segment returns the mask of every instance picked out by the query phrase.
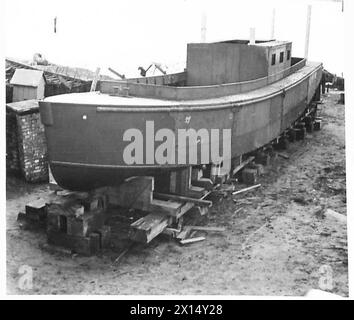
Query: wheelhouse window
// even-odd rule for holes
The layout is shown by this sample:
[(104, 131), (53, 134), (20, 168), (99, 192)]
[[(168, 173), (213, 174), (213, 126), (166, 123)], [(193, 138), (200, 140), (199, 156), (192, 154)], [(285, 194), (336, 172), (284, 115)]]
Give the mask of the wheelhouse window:
[(276, 58), (276, 54), (272, 54), (271, 65), (275, 65)]
[(284, 60), (284, 52), (282, 52), (281, 51), (280, 56), (279, 62), (282, 63)]
[(289, 60), (291, 55), (291, 51), (289, 50), (287, 50), (287, 60)]

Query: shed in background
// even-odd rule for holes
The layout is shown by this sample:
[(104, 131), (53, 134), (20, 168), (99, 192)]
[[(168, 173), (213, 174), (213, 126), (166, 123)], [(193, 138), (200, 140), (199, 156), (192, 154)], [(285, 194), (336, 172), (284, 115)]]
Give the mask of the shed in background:
[(43, 99), (44, 97), (46, 80), (45, 79), (43, 71), (38, 70), (20, 69), (16, 69), (14, 74), (10, 82), (13, 87), (13, 92), (12, 101), (15, 102), (26, 100), (37, 99)]

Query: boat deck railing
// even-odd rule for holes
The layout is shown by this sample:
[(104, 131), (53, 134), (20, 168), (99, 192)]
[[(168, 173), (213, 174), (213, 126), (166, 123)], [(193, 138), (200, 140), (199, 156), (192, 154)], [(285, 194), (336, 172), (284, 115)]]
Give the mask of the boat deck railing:
[(178, 87), (181, 86), (185, 86), (186, 84), (187, 73), (184, 70), (184, 72), (169, 74), (154, 76), (135, 78), (130, 78), (125, 80), (129, 82), (130, 83), (137, 83), (155, 85), (170, 86), (174, 86)]
[[(185, 80), (186, 73), (170, 75), (170, 79), (166, 76), (151, 77), (147, 82), (151, 81), (152, 83), (142, 83), (134, 82), (139, 78), (120, 81), (100, 81), (100, 89), (101, 93), (116, 95), (130, 96), (152, 98), (170, 100), (192, 100), (213, 98), (237, 94), (244, 93), (261, 88), (284, 78), (304, 67), (306, 64), (306, 59), (302, 59), (290, 67), (268, 76), (252, 80), (233, 83), (205, 86), (172, 86), (177, 77), (180, 81)], [(142, 77), (138, 81), (144, 81)], [(161, 82), (165, 84), (157, 84)]]

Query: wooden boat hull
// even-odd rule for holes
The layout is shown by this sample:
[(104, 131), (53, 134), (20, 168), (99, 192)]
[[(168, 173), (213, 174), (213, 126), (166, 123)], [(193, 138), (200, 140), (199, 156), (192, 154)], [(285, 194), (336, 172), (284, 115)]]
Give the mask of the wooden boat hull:
[[(64, 101), (56, 102), (55, 99), (40, 101), (40, 111), (46, 134), (51, 171), (58, 184), (64, 188), (74, 190), (87, 190), (101, 186), (119, 184), (128, 176), (147, 175), (155, 176), (193, 164), (188, 161), (188, 151), (186, 158), (187, 162), (182, 164), (160, 164), (150, 159), (152, 154), (151, 145), (146, 142), (146, 122), (154, 123), (154, 133), (161, 129), (169, 129), (178, 137), (178, 129), (208, 129), (231, 130), (231, 156), (236, 157), (261, 147), (279, 136), (285, 129), (289, 128), (304, 111), (314, 95), (320, 83), (322, 72), (322, 64), (314, 64), (295, 77), (287, 79), (266, 88), (254, 91), (240, 97), (236, 96), (225, 99), (207, 99), (202, 101), (180, 102), (146, 100), (150, 101), (139, 104), (139, 100), (128, 100), (133, 98), (110, 97), (106, 102), (101, 104), (96, 96), (88, 103)], [(143, 154), (144, 160), (142, 164), (127, 164), (123, 157), (123, 152), (129, 143), (122, 138), (125, 131), (135, 127), (144, 134)], [(197, 164), (203, 164), (199, 148)], [(162, 143), (156, 140), (153, 144), (155, 150)], [(110, 103), (115, 98), (119, 99), (119, 104)], [(224, 142), (220, 133), (219, 146)], [(176, 150), (179, 145), (176, 140)]]

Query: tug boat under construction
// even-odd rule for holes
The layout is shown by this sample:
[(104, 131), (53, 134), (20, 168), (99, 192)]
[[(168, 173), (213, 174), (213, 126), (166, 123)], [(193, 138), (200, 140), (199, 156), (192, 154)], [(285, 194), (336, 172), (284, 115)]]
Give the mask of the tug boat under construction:
[(187, 62), (184, 72), (157, 76), (111, 81), (98, 81), (96, 92), (66, 94), (49, 97), (39, 102), (42, 121), (45, 127), (50, 167), (54, 178), (61, 187), (71, 190), (89, 190), (105, 186), (118, 185), (131, 176), (153, 176), (160, 185), (168, 184), (172, 173), (189, 168), (203, 168), (204, 177), (227, 175), (233, 172), (240, 163), (241, 156), (249, 153), (281, 137), (309, 112), (311, 102), (319, 99), (319, 90), (322, 74), (322, 63), (310, 62), (305, 59), (292, 57), (292, 43), (288, 41), (264, 40), (231, 40), (211, 43), (191, 43), (187, 45)]

